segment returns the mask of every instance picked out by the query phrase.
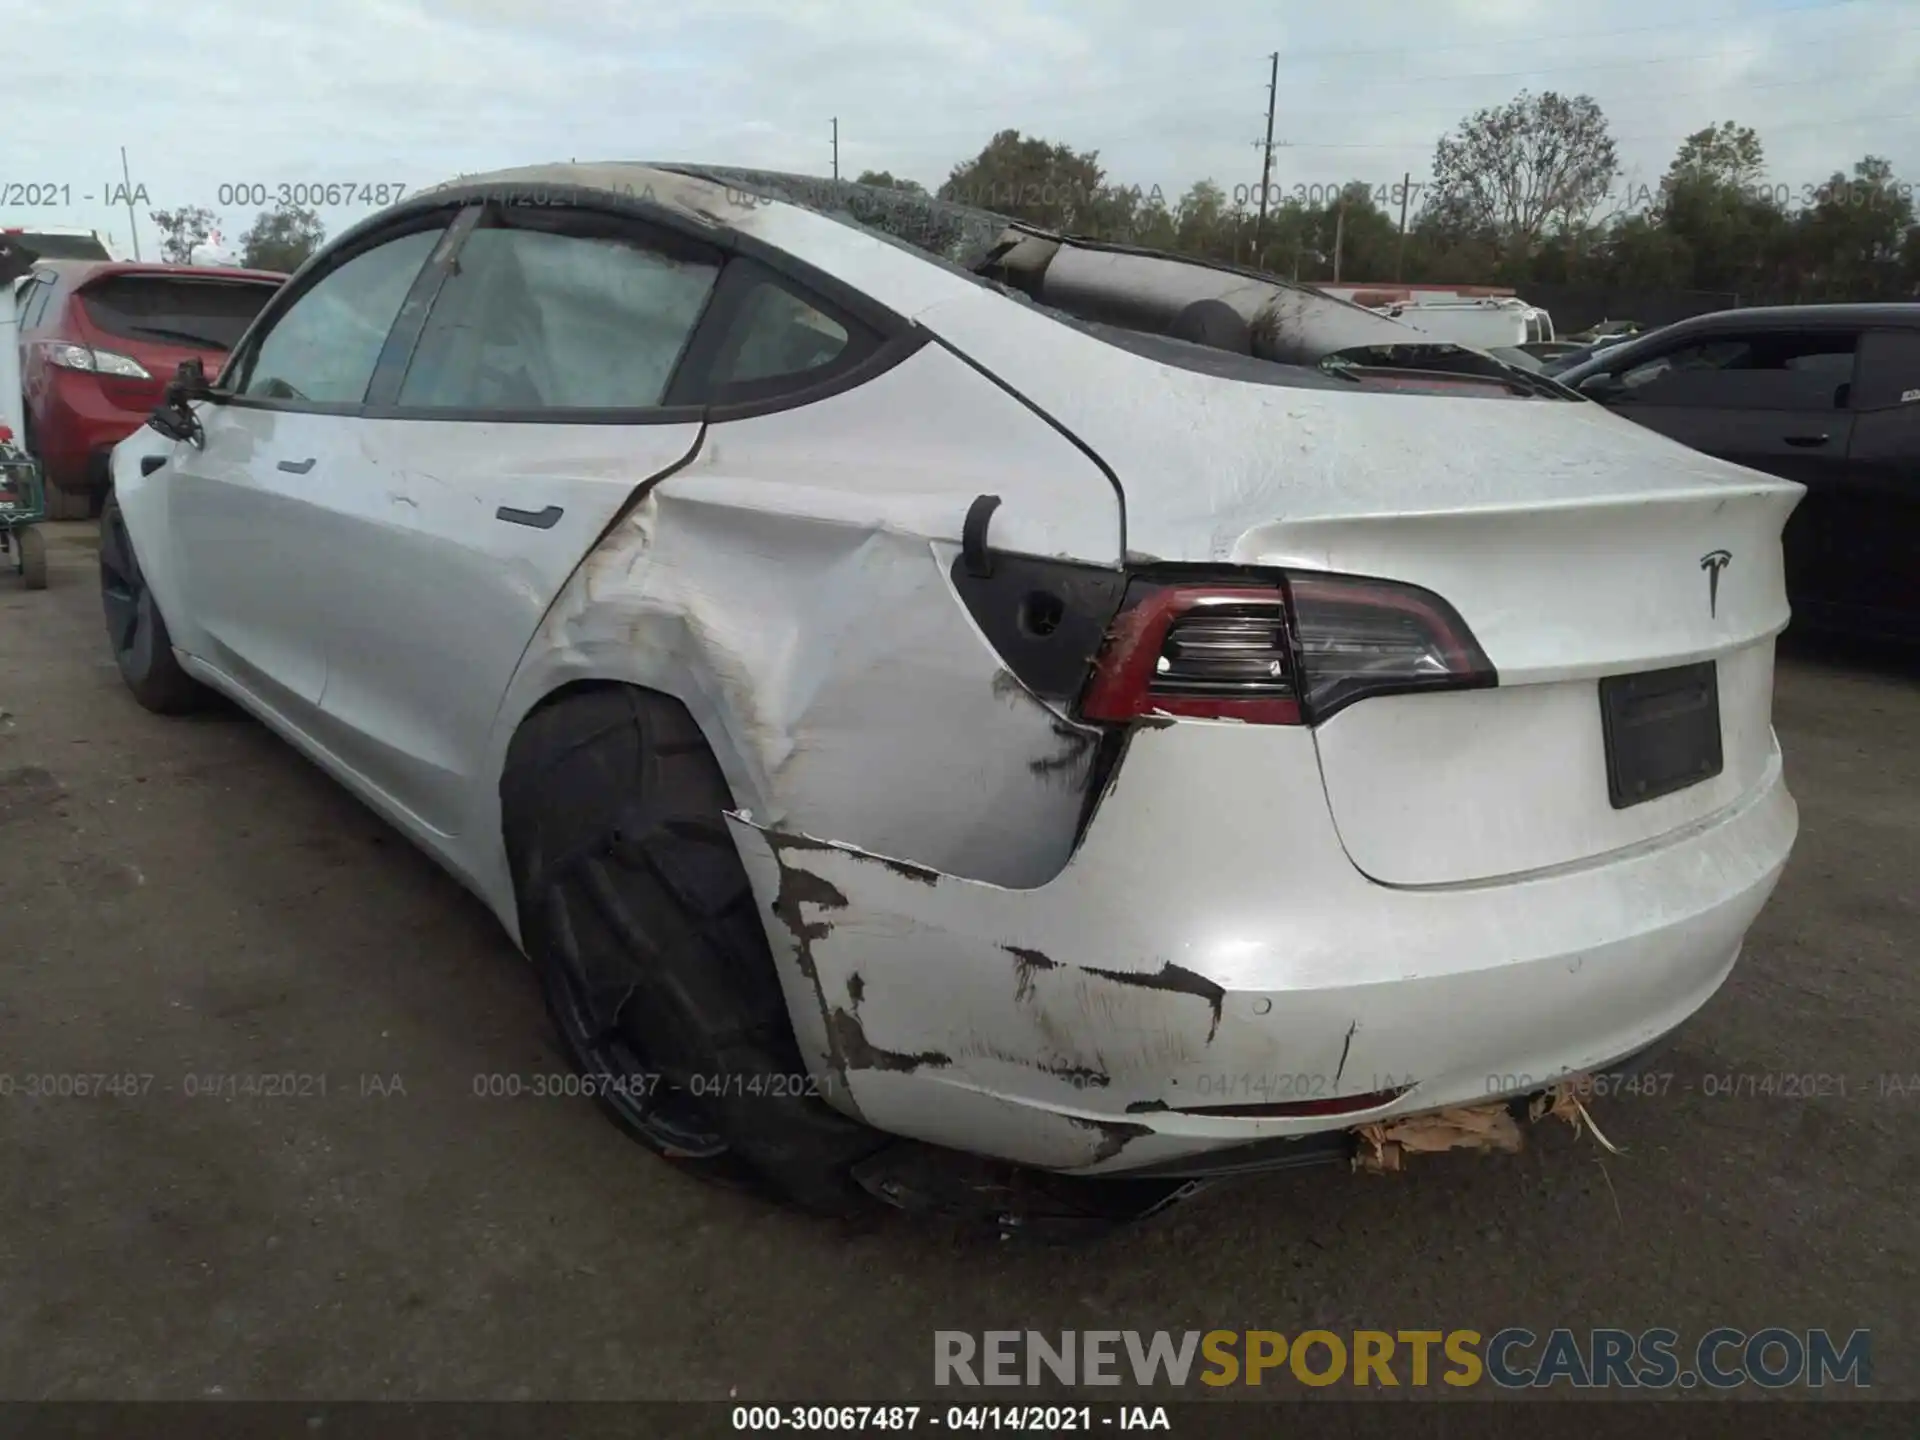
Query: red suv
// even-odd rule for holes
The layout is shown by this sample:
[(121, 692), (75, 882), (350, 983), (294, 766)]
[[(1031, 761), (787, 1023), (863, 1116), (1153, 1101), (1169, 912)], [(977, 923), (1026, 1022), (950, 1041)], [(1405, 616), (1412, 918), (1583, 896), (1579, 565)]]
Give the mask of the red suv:
[(200, 357), (210, 377), (218, 373), (232, 347), (286, 279), (285, 275), (243, 269), (75, 260), (38, 262), (19, 297), (22, 384), (28, 448), (39, 457), (47, 484), (47, 504), (52, 518), (82, 518), (96, 512), (108, 484), (107, 460), (112, 447), (146, 421), (182, 361)]

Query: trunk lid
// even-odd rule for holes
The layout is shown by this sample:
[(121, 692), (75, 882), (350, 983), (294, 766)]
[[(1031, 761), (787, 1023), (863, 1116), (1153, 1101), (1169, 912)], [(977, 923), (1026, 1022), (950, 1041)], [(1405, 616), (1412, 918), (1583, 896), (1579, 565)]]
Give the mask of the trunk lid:
[[(1435, 592), (1458, 610), (1500, 675), (1497, 688), (1368, 698), (1335, 715), (1316, 730), (1327, 799), (1354, 865), (1381, 883), (1416, 886), (1472, 882), (1562, 865), (1644, 842), (1706, 818), (1759, 782), (1771, 759), (1772, 639), (1788, 621), (1779, 534), (1804, 488), (1690, 450), (1584, 401), (1388, 393), (1344, 385), (1250, 383), (1162, 363), (1030, 311), (993, 326), (956, 301), (920, 317), (1056, 417), (1114, 468), (1125, 498), (1129, 558), (1338, 572), (1407, 582)], [(1722, 752), (1718, 774), (1640, 803), (1613, 804), (1601, 680), (1712, 661)]]

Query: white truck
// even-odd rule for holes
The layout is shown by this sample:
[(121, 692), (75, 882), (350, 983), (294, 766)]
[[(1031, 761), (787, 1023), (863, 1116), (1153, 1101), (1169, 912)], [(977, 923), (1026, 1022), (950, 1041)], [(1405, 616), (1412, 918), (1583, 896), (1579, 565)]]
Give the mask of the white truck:
[(1556, 338), (1550, 313), (1513, 296), (1438, 300), (1423, 297), (1378, 308), (1383, 314), (1443, 340), (1481, 350), (1551, 342)]
[(1376, 283), (1344, 286), (1324, 285), (1315, 286), (1323, 293), (1376, 311), (1442, 340), (1482, 350), (1553, 342), (1556, 337), (1550, 313), (1527, 303), (1508, 289), (1487, 286)]

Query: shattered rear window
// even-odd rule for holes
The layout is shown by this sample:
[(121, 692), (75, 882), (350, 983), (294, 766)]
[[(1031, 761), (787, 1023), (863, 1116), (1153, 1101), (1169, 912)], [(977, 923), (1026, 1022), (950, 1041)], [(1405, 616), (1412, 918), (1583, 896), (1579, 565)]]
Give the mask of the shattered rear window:
[(742, 169), (707, 167), (671, 167), (682, 173), (695, 175), (767, 198), (793, 204), (849, 221), (970, 273), (990, 254), (1008, 227), (1018, 222), (994, 213), (937, 199), (931, 195), (826, 178)]

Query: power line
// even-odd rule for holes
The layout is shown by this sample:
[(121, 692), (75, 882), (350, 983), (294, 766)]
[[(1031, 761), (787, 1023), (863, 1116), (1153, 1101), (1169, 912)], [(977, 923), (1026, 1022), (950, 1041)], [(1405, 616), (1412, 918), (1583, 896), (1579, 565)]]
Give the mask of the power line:
[(1294, 52), (1290, 63), (1297, 61), (1472, 49), (1480, 50), (1513, 45), (1534, 45), (1564, 40), (1579, 42), (1622, 35), (1675, 31), (1725, 23), (1770, 19), (1777, 16), (1833, 10), (1861, 4), (1877, 3), (1877, 0), (1811, 0), (1807, 3), (1728, 12), (1691, 19), (1600, 30), (1589, 30), (1455, 42), (1431, 45), (1422, 43), (1388, 47)]
[[(1420, 44), (1352, 50), (1293, 51), (1282, 59), (1289, 70), (1308, 61), (1357, 57), (1437, 53), (1458, 50), (1478, 51), (1558, 40), (1581, 40), (1642, 33), (1668, 33), (1733, 21), (1754, 21), (1775, 16), (1811, 13), (1873, 3), (1879, 0), (1823, 0), (1819, 3), (1731, 13), (1694, 20), (1541, 36), (1493, 38), (1433, 45)], [(1398, 85), (1494, 78), (1511, 78), (1641, 68), (1649, 65), (1722, 62), (1766, 54), (1767, 48), (1750, 46), (1744, 49), (1705, 51), (1620, 61), (1563, 63), (1497, 71), (1447, 72), (1367, 77)], [(1077, 80), (1070, 88), (1074, 98), (1122, 92), (1138, 93), (1143, 82), (1136, 77), (1092, 84)], [(1022, 100), (1006, 100), (942, 103), (942, 112), (978, 112), (1019, 107)], [(1920, 28), (1911, 24), (1880, 27), (1873, 32), (1875, 42)]]
[[(1903, 78), (1909, 74), (1908, 66), (1886, 71), (1841, 71), (1809, 77), (1694, 90), (1649, 89), (1609, 97), (1609, 103), (1617, 108), (1643, 102), (1687, 99), (1721, 95), (1740, 90), (1772, 90), (1810, 85), (1834, 86), (1845, 84), (1856, 87), (1866, 80)], [(1429, 109), (1395, 112), (1396, 119), (1418, 119), (1433, 117), (1444, 125), (1467, 118), (1467, 112), (1456, 106), (1436, 107)], [(1167, 127), (1164, 121), (1154, 124), (1150, 129), (1101, 131), (1108, 141), (1165, 136)], [(1212, 122), (1209, 116), (1201, 114), (1188, 117), (1191, 124), (1204, 128)], [(1301, 149), (1330, 148), (1313, 142), (1288, 141), (1288, 145)], [(1316, 106), (1318, 115), (1338, 123), (1344, 116)], [(1781, 126), (1754, 126), (1758, 129), (1788, 128)], [(1349, 117), (1358, 118), (1361, 112), (1348, 112)]]

